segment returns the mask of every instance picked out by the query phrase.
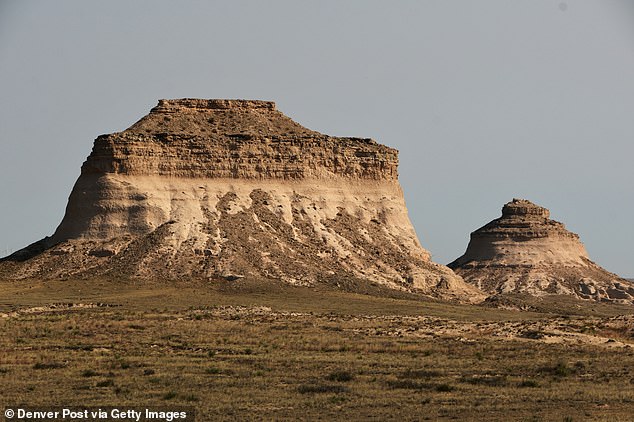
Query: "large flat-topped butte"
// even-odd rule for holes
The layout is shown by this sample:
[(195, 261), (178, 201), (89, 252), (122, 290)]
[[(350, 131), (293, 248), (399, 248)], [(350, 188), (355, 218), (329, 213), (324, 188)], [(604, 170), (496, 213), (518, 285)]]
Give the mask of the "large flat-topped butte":
[(151, 279), (206, 279), (251, 277), (275, 279), (294, 284), (372, 282), (393, 288), (417, 291), (439, 297), (476, 301), (485, 296), (444, 266), (431, 262), (429, 253), (422, 248), (410, 222), (398, 178), (398, 152), (371, 139), (332, 137), (304, 128), (277, 110), (273, 101), (179, 99), (162, 101), (146, 116), (122, 132), (99, 136), (71, 193), (64, 218), (54, 234), (12, 255), (0, 265), (0, 274), (12, 278), (52, 278), (106, 276)]
[(563, 224), (550, 219), (550, 210), (523, 199), (514, 199), (503, 206), (501, 217), (494, 220), (473, 232), (465, 254), (448, 265), (466, 280), (490, 294), (503, 293), (527, 293), (537, 296), (549, 294), (560, 294), (571, 295), (585, 299), (630, 303), (634, 302), (634, 284), (604, 269), (589, 259), (587, 252), (578, 235), (567, 230)]

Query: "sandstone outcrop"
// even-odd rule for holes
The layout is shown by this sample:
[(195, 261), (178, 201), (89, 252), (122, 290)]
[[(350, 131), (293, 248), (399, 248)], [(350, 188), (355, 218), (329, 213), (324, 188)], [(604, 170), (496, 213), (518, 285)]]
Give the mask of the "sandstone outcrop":
[(550, 214), (547, 209), (522, 199), (514, 199), (503, 207), (502, 216), (473, 232), (465, 254), (448, 265), (468, 282), (490, 294), (503, 293), (528, 293), (539, 296), (547, 294), (563, 294), (572, 295), (585, 299), (631, 303), (634, 299), (634, 284), (605, 270), (590, 260), (584, 246), (579, 240), (579, 236), (567, 230), (563, 224), (550, 219)]
[(398, 152), (369, 139), (332, 137), (304, 128), (277, 110), (274, 103), (265, 101), (180, 99), (160, 101), (151, 112), (125, 131), (98, 137), (71, 194), (63, 220), (53, 235), (14, 254), (3, 262), (2, 275), (14, 278), (39, 277), (50, 278), (108, 276), (151, 279), (218, 278), (232, 280), (244, 277), (272, 278), (305, 285), (321, 282), (343, 284), (351, 280), (369, 281), (399, 289), (415, 290), (440, 297), (480, 300), (484, 296), (446, 267), (431, 262), (429, 254), (421, 247), (410, 223), (398, 179)]

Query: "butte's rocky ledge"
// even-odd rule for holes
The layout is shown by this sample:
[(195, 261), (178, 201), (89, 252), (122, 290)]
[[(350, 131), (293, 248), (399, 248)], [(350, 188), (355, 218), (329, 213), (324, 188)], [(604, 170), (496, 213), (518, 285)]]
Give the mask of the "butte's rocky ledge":
[(559, 294), (572, 295), (580, 298), (613, 302), (632, 303), (634, 299), (634, 284), (602, 268), (590, 260), (586, 251), (577, 234), (568, 231), (562, 223), (550, 219), (549, 210), (524, 199), (515, 199), (503, 206), (502, 216), (473, 232), (465, 254), (448, 265), (452, 269), (470, 283), (490, 294), (505, 293), (526, 293), (537, 296), (549, 294)]
[(409, 219), (397, 175), (398, 152), (369, 139), (332, 137), (304, 128), (276, 110), (275, 103), (263, 101), (181, 99), (160, 101), (150, 113), (123, 132), (99, 136), (72, 191), (63, 220), (54, 234), (8, 257), (0, 267), (0, 274), (12, 278), (44, 278), (108, 276), (151, 279), (224, 278), (252, 277), (282, 280), (294, 284), (372, 282), (394, 288), (418, 291), (440, 297), (479, 300), (483, 295), (446, 267), (431, 262), (429, 254), (420, 245)]

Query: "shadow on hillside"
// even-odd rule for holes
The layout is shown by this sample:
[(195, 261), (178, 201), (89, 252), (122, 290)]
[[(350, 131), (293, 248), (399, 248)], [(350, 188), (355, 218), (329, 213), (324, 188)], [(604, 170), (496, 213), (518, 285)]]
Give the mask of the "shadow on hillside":
[(5, 257), (0, 258), (0, 262), (23, 262), (28, 260), (39, 255), (47, 250), (51, 248), (56, 245), (51, 241), (51, 236), (48, 236), (27, 246)]

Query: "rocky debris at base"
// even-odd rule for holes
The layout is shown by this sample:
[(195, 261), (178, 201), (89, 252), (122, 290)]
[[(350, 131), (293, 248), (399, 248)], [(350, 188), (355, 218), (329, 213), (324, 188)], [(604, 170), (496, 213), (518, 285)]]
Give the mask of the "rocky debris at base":
[(624, 315), (613, 317), (576, 317), (562, 316), (524, 321), (459, 321), (445, 318), (426, 316), (380, 315), (339, 315), (273, 311), (270, 307), (216, 306), (191, 310), (188, 314), (178, 318), (195, 320), (212, 318), (225, 319), (234, 319), (238, 318), (254, 323), (266, 323), (271, 324), (287, 322), (308, 323), (319, 326), (326, 330), (346, 331), (367, 336), (390, 337), (437, 338), (441, 337), (456, 338), (465, 342), (477, 342), (484, 338), (512, 341), (534, 341), (545, 343), (581, 344), (615, 348), (634, 348), (634, 315)]

